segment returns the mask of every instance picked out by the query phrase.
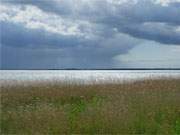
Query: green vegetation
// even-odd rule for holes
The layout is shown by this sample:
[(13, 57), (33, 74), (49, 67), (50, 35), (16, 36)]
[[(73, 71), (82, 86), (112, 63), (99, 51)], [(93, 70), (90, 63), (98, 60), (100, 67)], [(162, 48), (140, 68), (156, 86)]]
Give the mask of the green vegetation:
[(30, 84), (29, 86), (20, 85), (12, 86), (1, 86), (1, 115), (0, 119), (1, 129), (1, 134), (45, 134), (76, 133), (82, 134), (84, 133), (93, 134), (108, 133), (112, 134), (116, 133), (123, 134), (173, 134), (177, 135), (180, 134), (180, 79), (173, 79), (169, 80), (148, 80), (131, 83), (117, 84), (105, 84), (83, 85), (51, 84), (53, 83)]

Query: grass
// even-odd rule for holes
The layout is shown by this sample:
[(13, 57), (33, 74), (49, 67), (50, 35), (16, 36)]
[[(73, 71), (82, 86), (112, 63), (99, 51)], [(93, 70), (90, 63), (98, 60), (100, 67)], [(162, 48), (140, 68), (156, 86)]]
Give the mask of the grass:
[(172, 134), (176, 135), (180, 134), (180, 79), (165, 79), (163, 80), (147, 80), (123, 84), (104, 84), (84, 85), (54, 84), (50, 83), (25, 86), (21, 85), (11, 86), (2, 86), (0, 91), (1, 97), (1, 115), (0, 119), (1, 129), (1, 134), (59, 134), (63, 133), (70, 134), (126, 134)]

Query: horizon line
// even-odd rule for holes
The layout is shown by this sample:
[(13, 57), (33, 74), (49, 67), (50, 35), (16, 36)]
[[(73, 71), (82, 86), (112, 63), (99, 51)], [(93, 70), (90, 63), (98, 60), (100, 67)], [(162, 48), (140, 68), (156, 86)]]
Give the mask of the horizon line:
[(1, 70), (180, 70), (180, 68), (50, 68), (48, 69), (49, 68), (45, 69), (36, 68), (28, 69), (12, 69), (14, 68), (10, 69), (7, 69), (3, 68), (5, 69), (0, 69)]

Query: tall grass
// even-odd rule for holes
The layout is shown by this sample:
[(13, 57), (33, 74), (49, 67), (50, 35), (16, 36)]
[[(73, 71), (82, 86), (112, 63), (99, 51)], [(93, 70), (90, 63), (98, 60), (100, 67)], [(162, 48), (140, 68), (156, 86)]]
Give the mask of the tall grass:
[(60, 84), (56, 83), (54, 84), (50, 83), (25, 86), (21, 85), (11, 86), (2, 86), (0, 91), (1, 97), (1, 116), (0, 121), (2, 134), (55, 134), (68, 133), (86, 134), (84, 133), (93, 134), (111, 134), (115, 133), (124, 134), (180, 134), (180, 79), (173, 79), (167, 80), (149, 80), (120, 84), (102, 84), (86, 85)]

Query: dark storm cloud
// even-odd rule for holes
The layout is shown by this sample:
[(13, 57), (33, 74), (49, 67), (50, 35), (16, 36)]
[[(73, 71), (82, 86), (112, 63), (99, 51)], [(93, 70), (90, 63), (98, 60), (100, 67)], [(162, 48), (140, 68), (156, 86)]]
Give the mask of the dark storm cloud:
[(5, 22), (0, 22), (1, 28), (1, 42), (3, 45), (7, 45), (9, 46), (27, 48), (27, 47), (34, 48), (39, 48), (43, 47), (58, 48), (69, 47), (74, 46), (78, 44), (83, 44), (83, 41), (77, 39), (77, 37), (72, 36), (70, 37), (56, 34), (52, 33), (47, 33), (49, 32), (42, 30), (44, 29), (30, 29), (26, 28), (20, 24), (17, 24)]
[[(117, 42), (116, 45), (112, 46), (100, 47), (91, 46), (85, 47), (72, 47), (56, 49), (44, 48), (35, 48), (37, 49), (31, 48), (24, 48), (9, 46), (2, 45), (2, 69), (37, 69), (35, 68), (44, 69), (65, 68), (111, 68), (113, 67), (112, 62), (112, 57), (120, 53), (122, 54), (129, 50), (132, 46), (131, 45), (122, 47), (116, 47), (118, 46)], [(111, 42), (113, 41), (109, 41), (107, 42)]]
[(131, 35), (132, 36), (139, 38), (145, 39), (152, 40), (165, 44), (173, 44), (180, 45), (180, 31), (176, 32), (177, 26), (180, 26), (180, 16), (179, 18), (180, 12), (180, 5), (177, 3), (171, 4), (168, 6), (162, 6), (146, 1), (142, 2), (140, 1), (135, 5), (129, 7), (131, 8), (126, 8), (119, 11), (120, 13), (124, 13), (125, 12), (124, 16), (125, 20), (124, 22), (120, 22), (119, 25), (114, 23), (119, 30), (120, 31)]
[[(1, 36), (2, 39), (1, 44), (2, 44), (1, 51), (2, 49), (1, 68), (4, 69), (39, 69), (70, 68), (112, 68), (112, 59), (115, 55), (127, 53), (128, 50), (138, 43), (137, 40), (126, 35), (121, 34), (117, 34), (112, 37), (99, 39), (97, 40), (78, 39), (71, 36), (65, 36), (65, 40), (62, 35), (52, 33), (38, 29), (40, 30), (29, 29), (18, 24), (3, 22), (2, 20), (1, 25), (1, 31), (2, 35)], [(121, 41), (121, 43), (118, 42)]]
[(163, 44), (170, 45), (174, 44), (175, 45), (180, 45), (180, 32), (177, 32), (173, 29), (175, 29), (175, 27), (170, 25), (164, 24), (157, 24), (151, 23), (153, 24), (144, 24), (140, 25), (134, 24), (130, 26), (126, 27), (123, 27), (119, 28), (119, 30), (132, 36), (143, 39), (153, 40), (159, 42)]
[[(102, 41), (88, 41), (80, 42), (78, 39), (75, 43), (69, 36), (69, 40), (63, 42), (61, 38), (57, 39), (53, 34), (48, 36), (47, 39), (43, 32), (39, 33), (37, 31), (33, 32), (28, 29), (20, 27), (20, 30), (16, 25), (7, 23), (2, 25), (4, 30), (6, 27), (6, 31), (1, 32), (7, 34), (2, 35), (2, 45), (1, 49), (2, 51), (1, 68), (4, 69), (37, 69), (37, 68), (41, 69), (68, 68), (112, 68), (112, 59), (115, 55), (127, 53), (127, 51), (135, 45), (138, 41), (126, 35), (118, 34), (112, 38), (106, 39)], [(56, 38), (57, 43), (51, 42)], [(28, 35), (27, 29), (31, 33)], [(119, 44), (119, 40), (121, 40), (121, 44)], [(26, 35), (26, 37), (23, 36)]]

